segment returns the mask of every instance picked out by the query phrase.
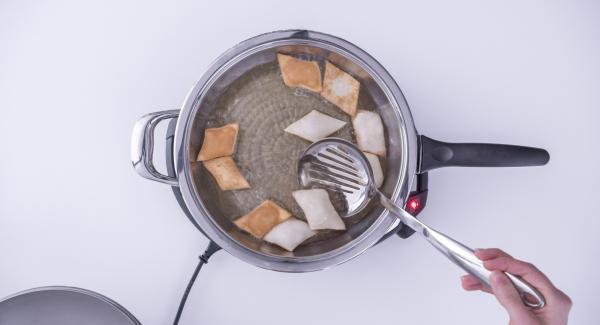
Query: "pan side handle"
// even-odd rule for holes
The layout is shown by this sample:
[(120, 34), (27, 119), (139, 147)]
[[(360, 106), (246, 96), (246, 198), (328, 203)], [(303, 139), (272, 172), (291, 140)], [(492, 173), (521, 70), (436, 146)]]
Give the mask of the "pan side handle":
[(545, 165), (549, 160), (549, 154), (545, 149), (522, 146), (500, 144), (478, 143), (451, 143), (435, 140), (422, 135), (420, 137), (420, 150), (419, 173), (423, 173), (436, 168), (455, 166), (468, 167), (507, 167), (530, 166), (538, 166)]
[(133, 130), (131, 144), (131, 159), (134, 168), (139, 175), (145, 178), (155, 181), (167, 184), (171, 186), (178, 186), (178, 179), (174, 177), (162, 174), (156, 170), (152, 161), (154, 148), (154, 131), (158, 123), (166, 119), (171, 119), (178, 118), (179, 114), (179, 110), (167, 110), (148, 114), (140, 118), (136, 123)]

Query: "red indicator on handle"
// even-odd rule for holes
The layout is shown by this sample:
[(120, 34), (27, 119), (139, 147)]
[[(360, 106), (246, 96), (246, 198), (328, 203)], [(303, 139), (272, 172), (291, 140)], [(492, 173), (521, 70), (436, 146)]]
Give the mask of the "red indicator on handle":
[(415, 211), (419, 208), (420, 204), (418, 198), (414, 198), (409, 201), (408, 206), (411, 211)]
[(406, 211), (413, 215), (416, 215), (420, 213), (424, 207), (426, 199), (427, 191), (422, 191), (424, 192), (413, 192), (409, 197), (406, 202)]

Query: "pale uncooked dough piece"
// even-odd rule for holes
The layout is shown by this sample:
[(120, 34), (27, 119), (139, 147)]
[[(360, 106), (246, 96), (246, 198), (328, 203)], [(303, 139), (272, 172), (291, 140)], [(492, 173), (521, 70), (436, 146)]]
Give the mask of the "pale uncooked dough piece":
[(250, 188), (250, 186), (240, 171), (232, 158), (233, 157), (222, 157), (204, 161), (203, 164), (215, 179), (221, 189), (225, 191), (228, 190), (234, 190)]
[(308, 222), (309, 226), (312, 230), (328, 229), (341, 230), (345, 230), (345, 225), (338, 213), (335, 210), (326, 191), (322, 189), (295, 190), (292, 194), (294, 198), (303, 211)]
[(291, 252), (299, 245), (307, 239), (315, 235), (315, 231), (311, 230), (306, 222), (293, 218), (291, 218), (277, 225), (266, 234), (263, 239), (268, 242), (275, 244)]
[(360, 83), (350, 75), (327, 61), (325, 71), (323, 83), (323, 88), (321, 95), (326, 99), (337, 106), (346, 113), (351, 116), (356, 116), (357, 106), (360, 88)]
[(385, 157), (386, 152), (383, 123), (379, 115), (373, 111), (359, 110), (356, 115), (352, 120), (355, 133), (357, 145), (361, 150)]
[(239, 128), (239, 123), (233, 123), (217, 128), (209, 128), (205, 129), (203, 143), (200, 151), (197, 157), (197, 161), (204, 161), (219, 157), (230, 156), (233, 154), (237, 140), (237, 136)]
[(291, 56), (282, 54), (276, 54), (284, 82), (288, 87), (301, 87), (316, 92), (320, 92), (322, 89), (320, 70), (317, 61), (308, 61), (297, 59)]
[(378, 189), (383, 184), (384, 178), (379, 158), (378, 156), (367, 152), (363, 152), (368, 160), (369, 163), (373, 172), (375, 185)]
[(247, 214), (234, 221), (235, 224), (240, 228), (260, 239), (267, 233), (280, 223), (290, 218), (291, 213), (289, 212), (270, 200), (266, 200)]
[(284, 131), (295, 135), (312, 142), (319, 140), (326, 137), (342, 128), (347, 123), (314, 110), (305, 116), (291, 124)]

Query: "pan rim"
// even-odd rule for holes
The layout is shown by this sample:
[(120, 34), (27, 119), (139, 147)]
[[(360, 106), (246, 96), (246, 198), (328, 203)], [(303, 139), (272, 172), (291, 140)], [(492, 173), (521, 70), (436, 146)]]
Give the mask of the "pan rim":
[(392, 77), (377, 61), (364, 51), (351, 43), (336, 37), (318, 32), (301, 30), (289, 30), (268, 33), (257, 36), (240, 43), (224, 53), (213, 63), (194, 88), (190, 90), (182, 108), (176, 128), (174, 157), (181, 192), (186, 205), (206, 236), (231, 254), (254, 265), (271, 270), (289, 272), (304, 272), (325, 269), (352, 259), (373, 245), (391, 229), (398, 225), (397, 219), (384, 210), (370, 226), (357, 237), (336, 249), (316, 255), (298, 257), (294, 256), (281, 256), (252, 250), (233, 238), (217, 225), (205, 208), (201, 200), (196, 194), (195, 185), (191, 178), (188, 149), (190, 128), (204, 95), (214, 82), (235, 63), (254, 53), (270, 48), (288, 45), (304, 45), (317, 46), (351, 59), (372, 77), (385, 94), (399, 123), (403, 145), (403, 159), (392, 197), (397, 203), (404, 203), (414, 180), (417, 164), (417, 134), (408, 105), (402, 93)]

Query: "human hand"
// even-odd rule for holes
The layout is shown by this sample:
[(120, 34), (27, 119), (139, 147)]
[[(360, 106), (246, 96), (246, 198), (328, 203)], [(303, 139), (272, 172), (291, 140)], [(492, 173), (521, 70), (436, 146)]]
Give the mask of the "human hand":
[[(480, 283), (478, 279), (471, 275), (466, 275), (461, 278), (462, 286), (465, 290), (470, 291), (480, 290), (494, 295), (508, 313), (510, 325), (567, 325), (568, 315), (572, 305), (571, 299), (564, 293), (555, 287), (547, 277), (532, 264), (518, 260), (497, 248), (479, 249), (474, 252), (476, 256), (483, 261), (484, 267), (492, 272), (490, 277), (491, 289)], [(545, 298), (546, 304), (542, 309), (532, 309), (524, 305), (519, 294), (509, 279), (503, 272), (507, 272), (520, 277), (539, 290)]]

